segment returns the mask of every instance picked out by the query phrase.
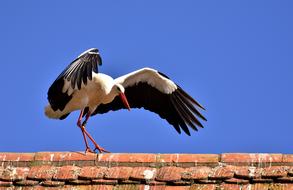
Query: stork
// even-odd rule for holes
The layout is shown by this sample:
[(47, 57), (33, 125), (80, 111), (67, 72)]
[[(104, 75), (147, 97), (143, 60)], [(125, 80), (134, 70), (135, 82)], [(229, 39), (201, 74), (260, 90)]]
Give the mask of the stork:
[[(77, 125), (81, 130), (86, 147), (85, 152), (94, 152), (97, 149), (100, 153), (108, 151), (98, 145), (93, 138), (88, 132), (85, 127), (90, 117), (97, 114), (101, 114), (122, 109), (141, 108), (157, 113), (160, 117), (168, 121), (180, 135), (182, 129), (186, 134), (190, 136), (190, 132), (188, 128), (198, 131), (197, 127), (204, 128), (198, 118), (206, 121), (206, 119), (199, 111), (199, 109), (205, 110), (203, 106), (194, 99), (179, 86), (164, 74), (152, 68), (144, 68), (119, 77), (115, 79), (105, 74), (99, 72), (98, 65), (102, 65), (102, 61), (98, 49), (92, 48), (81, 54), (72, 62), (65, 69), (57, 78), (50, 87), (48, 91), (48, 104), (45, 108), (45, 113), (47, 117), (57, 119), (64, 120), (72, 111), (81, 110), (77, 121)], [(87, 138), (89, 138), (95, 146), (94, 151), (90, 149)]]

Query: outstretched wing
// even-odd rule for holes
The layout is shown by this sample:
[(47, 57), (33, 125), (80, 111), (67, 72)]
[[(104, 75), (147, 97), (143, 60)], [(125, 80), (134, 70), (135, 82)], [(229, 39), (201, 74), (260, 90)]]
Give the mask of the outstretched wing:
[[(181, 133), (181, 128), (186, 134), (190, 135), (188, 126), (196, 131), (198, 127), (204, 127), (199, 121), (198, 118), (206, 121), (206, 119), (198, 110), (198, 108), (205, 109), (181, 88), (172, 81), (165, 75), (153, 69), (147, 68), (143, 69), (139, 70), (115, 79), (115, 82), (121, 84), (125, 89), (125, 94), (131, 108), (142, 108), (157, 113), (162, 118), (167, 120), (175, 128), (178, 133)], [(121, 109), (125, 109), (125, 107), (118, 96), (110, 103), (99, 105), (92, 115), (105, 113), (111, 110), (115, 111)]]
[(92, 72), (98, 73), (98, 64), (101, 65), (102, 61), (97, 48), (91, 48), (83, 53), (79, 56), (69, 65), (65, 69), (57, 78), (50, 87), (48, 91), (48, 100), (53, 110), (55, 111), (59, 109), (61, 112), (65, 108), (66, 104), (71, 100), (74, 90), (81, 90), (82, 84), (86, 85), (88, 80), (92, 80)]

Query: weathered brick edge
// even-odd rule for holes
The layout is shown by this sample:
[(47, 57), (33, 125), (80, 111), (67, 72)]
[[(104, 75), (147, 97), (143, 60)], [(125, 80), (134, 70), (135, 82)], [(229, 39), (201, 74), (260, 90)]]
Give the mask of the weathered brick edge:
[(224, 164), (244, 166), (255, 166), (259, 167), (278, 166), (284, 165), (289, 166), (293, 166), (293, 154), (281, 154), (251, 153), (235, 153), (213, 154), (162, 154), (130, 153), (118, 153), (98, 154), (79, 152), (48, 152), (26, 153), (9, 153), (2, 152), (0, 155), (0, 166), (4, 167), (9, 165), (17, 167), (45, 165), (60, 166), (70, 165), (83, 166), (104, 166), (108, 167), (117, 166), (129, 166), (133, 167), (140, 166), (156, 167), (171, 166), (185, 167), (202, 166), (216, 166), (220, 164)]

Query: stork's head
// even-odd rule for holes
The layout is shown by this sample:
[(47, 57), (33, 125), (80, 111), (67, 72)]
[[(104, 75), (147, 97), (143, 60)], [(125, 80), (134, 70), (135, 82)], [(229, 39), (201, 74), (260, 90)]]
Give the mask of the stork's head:
[(130, 107), (127, 99), (125, 95), (125, 90), (123, 86), (119, 84), (115, 84), (113, 87), (115, 92), (116, 92), (117, 96), (118, 94), (119, 96), (121, 99), (121, 100), (126, 108), (130, 111)]

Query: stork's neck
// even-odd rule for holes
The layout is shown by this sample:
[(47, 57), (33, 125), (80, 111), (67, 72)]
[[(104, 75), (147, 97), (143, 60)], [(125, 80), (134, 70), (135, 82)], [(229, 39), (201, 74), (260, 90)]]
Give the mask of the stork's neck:
[(101, 73), (95, 74), (97, 73), (93, 73), (94, 83), (95, 81), (96, 85), (100, 86), (99, 89), (101, 89), (101, 93), (99, 93), (100, 98), (102, 99), (102, 103), (104, 104), (112, 102), (114, 99), (119, 93), (117, 92), (117, 88), (114, 86), (116, 86), (114, 82), (113, 78), (105, 74)]

